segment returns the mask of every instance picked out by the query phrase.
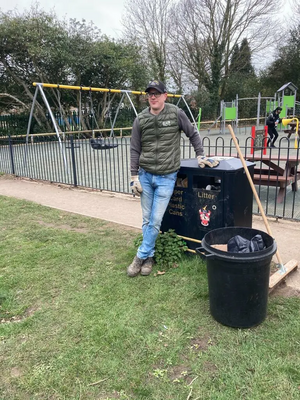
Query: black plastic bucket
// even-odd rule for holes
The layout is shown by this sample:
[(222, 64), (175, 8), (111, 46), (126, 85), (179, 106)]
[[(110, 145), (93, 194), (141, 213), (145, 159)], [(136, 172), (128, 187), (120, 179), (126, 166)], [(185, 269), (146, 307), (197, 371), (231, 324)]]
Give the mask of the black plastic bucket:
[[(208, 284), (209, 290), (210, 311), (212, 316), (219, 322), (228, 326), (240, 328), (247, 328), (255, 326), (259, 324), (266, 318), (268, 298), (269, 284), (270, 266), (272, 258), (277, 249), (274, 239), (269, 235), (262, 231), (250, 228), (240, 227), (231, 227), (212, 230), (205, 235), (201, 243), (201, 247), (196, 249), (197, 253), (207, 261)], [(248, 253), (232, 253), (214, 248), (212, 245), (225, 244), (234, 236), (239, 235), (246, 239), (250, 240), (257, 234), (261, 235), (266, 247), (264, 250)]]

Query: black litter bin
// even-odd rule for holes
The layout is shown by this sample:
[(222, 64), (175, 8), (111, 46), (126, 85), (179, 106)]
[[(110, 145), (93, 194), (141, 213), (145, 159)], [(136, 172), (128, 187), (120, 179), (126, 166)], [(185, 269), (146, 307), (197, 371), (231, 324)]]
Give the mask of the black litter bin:
[[(195, 250), (201, 257), (206, 259), (208, 278), (210, 309), (211, 315), (219, 322), (225, 325), (238, 328), (249, 328), (258, 325), (266, 318), (269, 286), (270, 264), (273, 256), (277, 249), (274, 239), (269, 235), (262, 231), (245, 227), (227, 227), (213, 230), (207, 233), (202, 240), (201, 246)], [(250, 240), (257, 234), (261, 235), (266, 247), (264, 250), (247, 253), (232, 253), (213, 247), (213, 245), (227, 244), (232, 237), (239, 235), (246, 239)]]
[[(252, 227), (252, 216), (253, 194), (252, 190), (240, 159), (232, 157), (221, 160), (219, 165), (214, 168), (199, 168), (197, 159), (187, 159), (181, 160), (181, 166), (177, 176), (177, 181), (171, 198), (163, 219), (161, 227), (162, 232), (166, 232), (170, 229), (174, 229), (177, 234), (183, 237), (189, 249), (193, 251), (200, 246), (201, 240), (208, 231), (223, 227), (230, 227), (239, 226)], [(247, 161), (247, 166), (251, 175), (254, 173), (254, 163)]]

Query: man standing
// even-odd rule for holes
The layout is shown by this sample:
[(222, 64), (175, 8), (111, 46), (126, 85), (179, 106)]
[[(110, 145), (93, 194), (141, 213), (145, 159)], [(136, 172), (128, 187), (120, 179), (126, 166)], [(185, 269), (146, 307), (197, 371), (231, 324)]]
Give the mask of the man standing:
[(266, 124), (268, 127), (268, 132), (269, 138), (267, 144), (268, 147), (276, 147), (274, 144), (278, 137), (278, 133), (276, 128), (278, 124), (282, 121), (279, 116), (280, 112), (281, 114), (282, 109), (281, 107), (277, 107), (269, 116), (267, 119)]
[(143, 220), (142, 228), (143, 240), (133, 261), (127, 269), (128, 276), (133, 277), (139, 275), (149, 275), (152, 270), (155, 245), (163, 217), (173, 192), (180, 164), (181, 153), (180, 149), (181, 131), (185, 133), (194, 148), (200, 168), (206, 165), (212, 167), (217, 166), (219, 162), (205, 157), (200, 135), (187, 117), (183, 110), (172, 104), (166, 103), (167, 93), (165, 85), (160, 81), (155, 80), (150, 82), (145, 91), (150, 105), (138, 115), (133, 125), (130, 148), (131, 162), (131, 186), (133, 194), (141, 197), (142, 216)]

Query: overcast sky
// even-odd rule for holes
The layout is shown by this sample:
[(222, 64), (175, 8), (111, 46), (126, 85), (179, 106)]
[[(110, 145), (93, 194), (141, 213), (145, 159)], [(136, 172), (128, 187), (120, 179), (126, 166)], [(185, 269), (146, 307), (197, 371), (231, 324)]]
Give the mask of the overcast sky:
[[(124, 9), (125, 0), (58, 0), (39, 0), (37, 2), (42, 10), (47, 11), (54, 10), (59, 19), (70, 18), (74, 18), (80, 21), (84, 19), (88, 22), (92, 21), (101, 31), (104, 34), (117, 39), (121, 37), (121, 33), (122, 27), (120, 22)], [(21, 13), (25, 10), (29, 10), (32, 3), (36, 3), (31, 0), (0, 0), (0, 7), (1, 11), (6, 12), (10, 10), (16, 10)]]
[[(10, 10), (16, 10), (22, 14), (25, 10), (29, 10), (31, 5), (35, 3), (39, 4), (41, 10), (49, 11), (54, 10), (57, 16), (62, 20), (66, 18), (74, 18), (80, 21), (84, 19), (88, 22), (92, 21), (100, 29), (102, 33), (116, 39), (122, 38), (122, 30), (121, 19), (125, 12), (124, 7), (126, 0), (41, 0), (37, 1), (31, 0), (0, 0), (0, 7), (1, 11), (6, 12)], [(284, 6), (279, 9), (279, 16), (286, 21), (295, 13), (296, 5), (299, 5), (299, 0), (284, 0)], [(259, 68), (269, 64), (273, 55), (269, 50), (267, 58), (263, 55), (256, 55), (252, 60), (255, 66)], [(276, 26), (274, 26), (274, 35), (276, 34)], [(270, 36), (270, 43), (272, 43), (272, 39)], [(287, 22), (287, 26), (290, 24)]]

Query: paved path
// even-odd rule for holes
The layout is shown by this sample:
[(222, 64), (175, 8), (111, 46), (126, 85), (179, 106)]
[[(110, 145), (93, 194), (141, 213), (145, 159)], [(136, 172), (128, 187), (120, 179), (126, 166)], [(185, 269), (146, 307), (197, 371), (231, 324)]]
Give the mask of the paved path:
[[(103, 192), (73, 188), (65, 185), (59, 185), (40, 182), (4, 176), (0, 178), (0, 195), (27, 200), (46, 206), (90, 217), (97, 218), (127, 226), (141, 230), (142, 220), (140, 200), (129, 195), (107, 192)], [(299, 244), (300, 236), (300, 222), (295, 222), (283, 220), (268, 219), (269, 226), (276, 241), (279, 253), (284, 264), (293, 259), (300, 261), (300, 248)], [(297, 271), (292, 273), (286, 280), (287, 285), (300, 291), (300, 267)], [(266, 232), (267, 230), (261, 216), (253, 216), (252, 227)], [(277, 262), (275, 255), (274, 261)]]
[(105, 220), (139, 229), (141, 229), (142, 221), (140, 200), (127, 195), (110, 192), (103, 192), (92, 190), (77, 189), (66, 185), (45, 183), (22, 179), (6, 179), (0, 178), (0, 195), (32, 201), (39, 204), (65, 211)]

